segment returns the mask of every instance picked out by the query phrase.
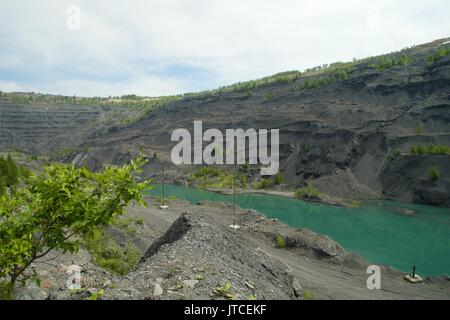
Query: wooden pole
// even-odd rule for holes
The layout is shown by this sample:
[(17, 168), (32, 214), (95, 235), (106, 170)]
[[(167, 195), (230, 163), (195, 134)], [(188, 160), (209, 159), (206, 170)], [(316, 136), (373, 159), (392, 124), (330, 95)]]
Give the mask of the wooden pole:
[(234, 174), (233, 179), (233, 225), (236, 225), (235, 221), (236, 209), (236, 177)]
[(163, 173), (163, 183), (162, 194), (163, 202), (162, 200), (162, 205), (165, 206), (165, 170), (163, 165), (162, 169)]

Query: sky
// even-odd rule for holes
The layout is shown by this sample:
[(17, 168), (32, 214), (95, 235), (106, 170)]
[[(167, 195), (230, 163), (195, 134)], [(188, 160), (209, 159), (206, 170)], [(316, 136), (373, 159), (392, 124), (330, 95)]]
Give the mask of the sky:
[(66, 0), (0, 0), (0, 91), (7, 92), (16, 91), (85, 96), (117, 96), (127, 94), (136, 94), (144, 96), (159, 96), (206, 90), (241, 81), (254, 79), (284, 71), (301, 70), (318, 65), (392, 52), (415, 44), (419, 44), (450, 36), (450, 0), (368, 0), (157, 0), (98, 1)]

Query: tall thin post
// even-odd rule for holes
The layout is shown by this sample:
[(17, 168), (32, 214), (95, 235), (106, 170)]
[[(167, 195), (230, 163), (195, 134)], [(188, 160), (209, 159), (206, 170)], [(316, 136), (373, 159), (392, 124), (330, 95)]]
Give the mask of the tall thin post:
[(233, 225), (236, 225), (235, 221), (236, 209), (236, 175), (233, 175)]
[(165, 206), (165, 170), (163, 165), (162, 169), (163, 173), (163, 183), (162, 194), (163, 202), (162, 200), (162, 205)]
[[(237, 159), (236, 155), (238, 154), (233, 155), (235, 158), (233, 174), (233, 221), (232, 225), (229, 226), (235, 230), (236, 230), (240, 228), (240, 226), (236, 224), (236, 180), (237, 170), (236, 165)], [(231, 115), (231, 121), (232, 127), (234, 123), (233, 120), (233, 112)]]

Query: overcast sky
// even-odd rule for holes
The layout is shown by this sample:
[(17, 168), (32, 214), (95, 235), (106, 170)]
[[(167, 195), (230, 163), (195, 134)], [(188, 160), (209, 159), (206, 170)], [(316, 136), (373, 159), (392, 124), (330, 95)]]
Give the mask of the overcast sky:
[[(202, 0), (116, 1), (40, 0), (0, 0), (0, 91), (23, 91), (86, 96), (134, 94), (153, 96), (198, 91), (256, 78), (287, 70), (302, 70), (312, 66), (380, 54), (450, 36), (450, 0), (387, 0), (383, 1), (339, 0)], [(77, 5), (81, 11), (80, 29), (69, 29), (67, 22), (77, 22), (67, 10), (70, 5)]]

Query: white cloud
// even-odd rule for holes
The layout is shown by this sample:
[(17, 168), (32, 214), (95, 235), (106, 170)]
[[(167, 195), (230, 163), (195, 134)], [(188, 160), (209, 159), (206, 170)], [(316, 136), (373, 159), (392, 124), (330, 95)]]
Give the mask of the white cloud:
[[(8, 86), (27, 91), (73, 92), (79, 95), (116, 95), (124, 92), (155, 95), (204, 89), (263, 76), (286, 70), (302, 69), (316, 65), (389, 52), (414, 44), (430, 41), (450, 35), (449, 2), (445, 0), (413, 1), (302, 0), (266, 0), (188, 1), (184, 0), (132, 1), (42, 0), (38, 2), (19, 0), (3, 0), (0, 6), (0, 91)], [(193, 74), (182, 79), (173, 74), (169, 76), (155, 71), (171, 65), (180, 65), (209, 71), (207, 78)], [(81, 8), (81, 30), (69, 31), (66, 26), (66, 7), (74, 3)]]

